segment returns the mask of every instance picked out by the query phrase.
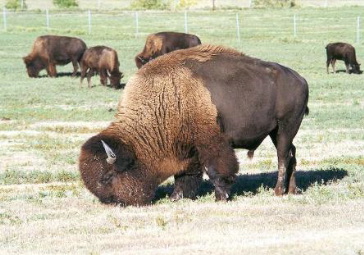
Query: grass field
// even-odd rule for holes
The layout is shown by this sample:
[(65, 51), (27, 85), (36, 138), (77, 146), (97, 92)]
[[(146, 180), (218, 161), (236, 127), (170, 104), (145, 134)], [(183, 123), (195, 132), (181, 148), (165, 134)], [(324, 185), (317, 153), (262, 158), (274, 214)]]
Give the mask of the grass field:
[[(356, 19), (364, 10), (361, 6), (323, 9), (239, 10), (240, 39), (236, 29), (236, 12), (188, 12), (188, 31), (199, 35), (204, 43), (221, 44), (244, 51), (247, 55), (278, 62), (294, 69), (307, 79), (310, 86), (309, 115), (304, 120), (295, 141), (297, 149), (298, 169), (297, 180), (301, 195), (278, 198), (273, 196), (277, 165), (275, 151), (268, 138), (256, 152), (253, 160), (249, 161), (244, 150), (236, 150), (240, 165), (238, 181), (233, 188), (233, 200), (227, 203), (215, 203), (212, 186), (206, 180), (196, 201), (185, 200), (173, 203), (167, 199), (174, 185), (170, 179), (159, 188), (157, 201), (151, 206), (123, 208), (103, 205), (83, 187), (77, 168), (77, 160), (80, 147), (85, 140), (107, 126), (113, 119), (117, 102), (123, 91), (102, 87), (97, 76), (92, 79), (94, 86), (91, 90), (85, 85), (80, 89), (78, 78), (70, 78), (71, 65), (57, 68), (61, 76), (53, 79), (45, 77), (45, 71), (36, 79), (28, 78), (21, 58), (29, 53), (35, 37), (48, 33), (81, 37), (89, 46), (103, 44), (115, 48), (118, 52), (122, 71), (125, 75), (121, 82), (126, 83), (136, 70), (133, 58), (142, 49), (147, 33), (165, 30), (184, 31), (184, 13), (147, 12), (139, 14), (139, 30), (136, 34), (134, 13), (94, 13), (91, 30), (88, 34), (87, 16), (84, 12), (64, 13), (52, 13), (50, 29), (45, 28), (44, 12), (9, 13), (6, 31), (0, 31), (0, 254), (281, 254), (364, 254), (364, 92), (363, 75), (347, 75), (342, 61), (337, 63), (338, 73), (327, 75), (324, 45), (334, 41), (344, 41), (355, 45), (359, 62), (364, 62), (364, 32), (361, 28), (357, 43)], [(295, 14), (297, 19), (296, 37), (293, 32), (292, 18)]]

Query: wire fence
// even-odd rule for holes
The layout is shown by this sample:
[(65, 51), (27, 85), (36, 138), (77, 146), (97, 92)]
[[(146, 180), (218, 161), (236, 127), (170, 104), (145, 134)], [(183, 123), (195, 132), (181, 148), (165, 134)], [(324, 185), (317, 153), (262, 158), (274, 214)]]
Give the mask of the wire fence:
[[(218, 9), (237, 8), (251, 8), (255, 6), (255, 0), (197, 0), (193, 5), (188, 8), (193, 9), (211, 9), (213, 5)], [(77, 0), (80, 9), (101, 10), (129, 9), (133, 0)], [(364, 0), (295, 0), (295, 5), (301, 7), (327, 7), (350, 6), (364, 6)], [(56, 9), (57, 7), (53, 4), (53, 0), (18, 0), (21, 6), (25, 6), (29, 10), (35, 10)], [(169, 1), (165, 0), (165, 2), (171, 2), (171, 8), (176, 7), (181, 0), (171, 0)], [(1, 8), (5, 6), (7, 0), (0, 0), (0, 6)]]
[(101, 33), (107, 36), (108, 32), (117, 30), (122, 34), (135, 37), (159, 31), (180, 31), (190, 33), (203, 34), (213, 38), (218, 29), (220, 35), (235, 39), (239, 42), (244, 38), (244, 40), (254, 39), (271, 40), (290, 38), (299, 38), (307, 40), (315, 39), (319, 35), (327, 34), (327, 38), (350, 41), (360, 43), (362, 36), (362, 19), (359, 12), (355, 14), (348, 12), (342, 16), (330, 15), (330, 12), (325, 12), (325, 15), (309, 14), (305, 11), (294, 13), (270, 12), (268, 17), (264, 17), (258, 12), (205, 12), (201, 11), (163, 12), (138, 12), (130, 11), (107, 13), (90, 10), (86, 11), (60, 12), (47, 10), (39, 12), (28, 11), (24, 12), (16, 12), (2, 9), (2, 32), (6, 32), (19, 30), (24, 31), (31, 31), (96, 35)]

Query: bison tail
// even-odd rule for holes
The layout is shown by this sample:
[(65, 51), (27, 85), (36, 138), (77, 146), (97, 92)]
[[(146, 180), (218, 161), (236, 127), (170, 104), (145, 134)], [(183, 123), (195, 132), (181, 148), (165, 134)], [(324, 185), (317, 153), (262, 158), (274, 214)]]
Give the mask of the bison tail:
[(306, 115), (310, 114), (309, 113), (309, 109), (306, 105), (305, 114)]
[(254, 156), (254, 150), (249, 150), (247, 153), (248, 158), (251, 160)]

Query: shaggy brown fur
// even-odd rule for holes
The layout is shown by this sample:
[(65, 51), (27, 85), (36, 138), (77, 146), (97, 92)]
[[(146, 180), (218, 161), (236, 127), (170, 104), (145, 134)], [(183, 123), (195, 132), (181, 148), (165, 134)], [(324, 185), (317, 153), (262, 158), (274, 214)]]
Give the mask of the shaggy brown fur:
[(102, 85), (107, 86), (107, 80), (109, 77), (111, 86), (118, 88), (120, 87), (120, 81), (123, 76), (119, 69), (119, 62), (117, 53), (114, 49), (104, 46), (96, 46), (87, 49), (84, 54), (81, 60), (81, 85), (83, 80), (87, 74), (88, 87), (91, 87), (91, 78), (94, 73), (98, 73), (100, 76), (100, 81)]
[(26, 66), (29, 77), (37, 77), (41, 70), (45, 69), (50, 77), (56, 77), (57, 73), (56, 69), (56, 65), (65, 65), (72, 62), (74, 70), (72, 76), (76, 75), (78, 68), (78, 64), (83, 54), (87, 47), (85, 43), (80, 39), (72, 37), (61, 36), (47, 35), (37, 37), (34, 43), (31, 53), (27, 56), (23, 58), (23, 60)]
[(151, 60), (156, 58), (161, 55), (180, 49), (184, 49), (196, 46), (201, 44), (201, 40), (195, 35), (182, 33), (172, 32), (159, 32), (159, 33), (148, 35), (143, 51), (135, 57), (136, 67), (141, 68), (145, 64)]
[[(237, 51), (220, 47), (206, 45), (173, 52), (155, 60), (130, 79), (120, 100), (115, 121), (107, 128), (97, 135), (91, 138), (82, 146), (79, 164), (81, 175), (87, 188), (104, 202), (114, 202), (127, 205), (143, 205), (151, 202), (158, 185), (171, 176), (175, 176), (175, 189), (171, 198), (175, 200), (185, 197), (195, 198), (204, 170), (215, 186), (216, 200), (227, 200), (238, 169), (238, 164), (233, 148), (246, 148), (254, 151), (266, 136), (270, 135), (277, 146), (280, 171), (276, 189), (276, 194), (281, 194), (286, 190), (294, 191), (295, 151), (292, 141), (297, 131), (307, 107), (308, 93), (307, 85), (302, 77), (293, 71), (276, 64), (265, 62), (245, 56)], [(107, 156), (101, 140), (107, 143), (116, 155), (116, 163), (106, 163)], [(277, 89), (283, 85), (282, 92), (291, 94), (283, 97), (291, 101), (276, 105)], [(279, 133), (288, 143), (281, 146), (280, 138), (274, 136)], [(261, 74), (248, 74), (254, 70)], [(280, 110), (280, 104), (286, 108)], [(282, 161), (283, 154), (287, 162)], [(264, 90), (257, 94), (257, 89)], [(259, 116), (254, 115), (251, 111), (256, 112)]]

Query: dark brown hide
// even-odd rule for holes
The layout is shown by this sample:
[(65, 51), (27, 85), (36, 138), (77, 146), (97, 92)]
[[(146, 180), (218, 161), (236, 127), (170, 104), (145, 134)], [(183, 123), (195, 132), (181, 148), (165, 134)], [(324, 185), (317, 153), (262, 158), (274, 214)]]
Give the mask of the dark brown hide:
[(149, 35), (146, 40), (146, 42), (143, 51), (135, 57), (136, 66), (140, 69), (143, 65), (147, 63), (151, 60), (157, 57), (170, 52), (180, 49), (184, 49), (196, 46), (201, 44), (201, 40), (196, 35), (183, 33), (171, 32), (160, 32), (158, 33)]
[(81, 67), (81, 85), (83, 80), (87, 76), (88, 86), (91, 87), (91, 78), (94, 73), (98, 73), (100, 76), (100, 81), (102, 85), (107, 85), (107, 80), (109, 77), (111, 86), (115, 88), (120, 88), (120, 81), (123, 76), (119, 69), (119, 62), (117, 53), (114, 49), (104, 46), (96, 46), (87, 49), (84, 54), (80, 63)]
[[(171, 198), (177, 200), (183, 197), (194, 198), (202, 178), (202, 173), (206, 172), (215, 187), (216, 200), (227, 200), (238, 169), (238, 164), (233, 148), (241, 148), (255, 150), (267, 136), (270, 136), (277, 149), (278, 163), (278, 178), (275, 190), (276, 195), (296, 192), (295, 170), (296, 165), (295, 148), (292, 142), (298, 130), (304, 115), (308, 110), (308, 85), (304, 78), (294, 71), (276, 63), (268, 62), (246, 56), (234, 50), (216, 46), (205, 45), (183, 50), (179, 50), (158, 58), (147, 65), (131, 78), (126, 86), (119, 105), (117, 120), (99, 134), (89, 139), (82, 148), (79, 164), (81, 175), (87, 188), (103, 201), (107, 201), (130, 205), (143, 205), (151, 202), (158, 185), (172, 175), (175, 179), (175, 188)], [(105, 141), (116, 154), (116, 161), (113, 165), (106, 162), (107, 157), (101, 141)]]
[(24, 62), (26, 66), (29, 77), (37, 77), (41, 70), (45, 69), (50, 77), (56, 77), (57, 73), (56, 69), (56, 65), (65, 65), (72, 62), (73, 66), (73, 71), (72, 76), (75, 76), (77, 73), (79, 63), (83, 54), (87, 47), (85, 43), (80, 39), (78, 38), (63, 36), (45, 35), (37, 38), (36, 39), (33, 45), (32, 52), (27, 56), (23, 58)]
[(326, 63), (327, 69), (327, 73), (329, 73), (329, 66), (331, 63), (334, 73), (336, 72), (335, 67), (336, 60), (342, 60), (345, 62), (346, 70), (347, 73), (350, 73), (350, 68), (352, 73), (360, 74), (361, 73), (360, 68), (360, 64), (357, 63), (355, 49), (353, 46), (347, 43), (338, 42), (336, 43), (331, 43), (326, 46), (327, 61)]

